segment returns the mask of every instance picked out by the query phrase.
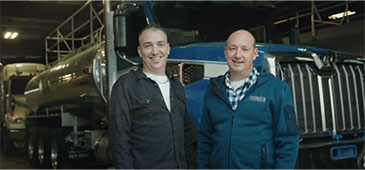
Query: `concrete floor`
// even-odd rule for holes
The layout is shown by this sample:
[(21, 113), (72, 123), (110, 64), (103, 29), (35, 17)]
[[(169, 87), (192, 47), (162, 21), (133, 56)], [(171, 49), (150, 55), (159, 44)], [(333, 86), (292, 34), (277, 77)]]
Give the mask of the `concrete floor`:
[[(11, 151), (11, 153), (7, 154), (5, 154), (0, 148), (0, 169), (38, 169), (40, 168), (34, 167), (30, 164), (30, 163), (26, 154), (27, 154), (25, 148), (16, 148)], [(98, 166), (93, 163), (84, 161), (78, 161), (77, 163), (70, 165), (72, 169), (105, 169), (105, 167)]]
[(21, 148), (16, 148), (9, 154), (5, 154), (1, 149), (0, 158), (0, 169), (33, 169), (35, 168), (31, 166), (27, 158), (26, 153), (24, 148), (20, 149)]

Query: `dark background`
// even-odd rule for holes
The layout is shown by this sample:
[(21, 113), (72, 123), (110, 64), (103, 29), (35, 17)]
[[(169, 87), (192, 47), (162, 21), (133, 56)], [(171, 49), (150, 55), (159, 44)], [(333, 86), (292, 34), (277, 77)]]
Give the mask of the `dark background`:
[[(45, 37), (53, 31), (56, 27), (83, 5), (86, 1), (37, 1), (30, 0), (26, 1), (0, 1), (0, 26), (1, 36), (0, 61), (3, 65), (16, 62), (37, 62), (44, 63), (45, 59)], [(349, 22), (344, 21), (340, 26), (316, 23), (316, 31), (317, 35), (314, 39), (311, 35), (311, 24), (310, 19), (311, 1), (243, 1), (247, 3), (266, 7), (276, 21), (296, 16), (296, 14), (305, 16), (299, 19), (299, 25), (296, 26), (300, 29), (299, 44), (314, 46), (344, 51), (351, 52), (364, 57), (365, 36), (364, 33), (365, 28), (364, 19), (364, 13), (365, 5), (364, 1), (349, 1), (349, 9), (358, 12), (354, 15), (349, 17)], [(328, 15), (339, 12), (344, 11), (345, 7), (344, 1), (320, 1), (315, 3), (318, 10), (325, 10), (319, 13), (323, 20), (327, 20)], [(295, 20), (292, 20), (276, 25), (282, 37), (288, 37), (290, 28), (294, 28), (296, 24)], [(11, 40), (7, 40), (3, 39), (4, 32), (9, 30), (19, 32), (18, 38)], [(101, 1), (95, 1), (94, 5), (103, 7)], [(284, 42), (288, 44), (290, 38), (283, 38)], [(338, 7), (328, 9), (333, 6)], [(117, 4), (114, 0), (112, 3)]]

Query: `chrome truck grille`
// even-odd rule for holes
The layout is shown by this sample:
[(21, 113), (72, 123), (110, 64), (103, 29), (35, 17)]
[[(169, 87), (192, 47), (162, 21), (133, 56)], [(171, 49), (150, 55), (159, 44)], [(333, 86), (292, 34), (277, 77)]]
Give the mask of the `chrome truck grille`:
[(281, 79), (288, 83), (292, 90), (293, 101), (297, 116), (297, 120), (301, 137), (311, 137), (326, 136), (338, 134), (342, 134), (363, 133), (365, 129), (365, 94), (364, 75), (365, 77), (364, 65), (349, 63), (338, 64), (334, 65), (334, 70), (330, 71), (319, 71), (312, 62), (305, 62), (301, 63), (279, 63), (278, 68)]

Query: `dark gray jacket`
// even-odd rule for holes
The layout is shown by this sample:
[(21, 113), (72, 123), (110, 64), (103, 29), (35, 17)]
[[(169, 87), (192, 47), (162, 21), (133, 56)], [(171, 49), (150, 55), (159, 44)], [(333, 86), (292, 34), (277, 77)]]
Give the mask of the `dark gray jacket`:
[(147, 168), (151, 169), (174, 168), (195, 168), (195, 155), (193, 147), (193, 140), (191, 126), (191, 121), (187, 113), (185, 102), (185, 95), (183, 87), (177, 82), (170, 79), (170, 88), (171, 114), (167, 108), (157, 83), (145, 76), (141, 68), (138, 71), (127, 74), (119, 78), (113, 87), (109, 109), (109, 122), (110, 148), (116, 168)]

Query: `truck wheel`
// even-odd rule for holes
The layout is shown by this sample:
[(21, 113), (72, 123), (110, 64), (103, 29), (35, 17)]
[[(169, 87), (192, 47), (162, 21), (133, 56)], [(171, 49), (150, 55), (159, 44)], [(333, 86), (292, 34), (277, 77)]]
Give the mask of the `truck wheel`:
[(297, 161), (295, 167), (295, 169), (311, 169), (311, 163), (312, 161), (310, 155), (311, 153), (309, 149), (300, 149), (298, 155)]
[(41, 168), (50, 168), (51, 166), (51, 128), (42, 128), (39, 136), (40, 137), (38, 143), (38, 155), (39, 163)]
[(13, 145), (8, 132), (4, 132), (3, 134), (2, 141), (2, 149), (5, 154), (10, 154), (11, 152), (12, 149), (13, 151), (13, 146), (12, 148)]
[(327, 169), (331, 168), (331, 164), (332, 162), (329, 155), (329, 150), (326, 148), (314, 148), (311, 152), (312, 159), (314, 166), (313, 168), (318, 169)]
[(312, 154), (315, 167), (312, 168), (319, 169), (335, 169), (333, 168), (342, 169), (352, 169), (356, 168), (356, 159), (352, 158), (336, 160), (332, 160), (330, 154), (330, 150), (331, 146), (325, 146), (327, 147), (317, 148)]
[(357, 168), (361, 169), (365, 169), (365, 144), (364, 144), (361, 151), (360, 152), (358, 157), (357, 158)]
[(55, 128), (52, 133), (51, 152), (51, 162), (52, 168), (57, 169), (64, 169), (69, 167), (67, 167), (68, 163), (68, 148), (69, 148), (65, 141), (65, 137), (67, 136), (67, 131), (61, 128)]
[(28, 127), (27, 134), (27, 151), (28, 159), (29, 159), (32, 166), (37, 167), (38, 167), (39, 163), (38, 156), (38, 136), (38, 132), (36, 127)]

